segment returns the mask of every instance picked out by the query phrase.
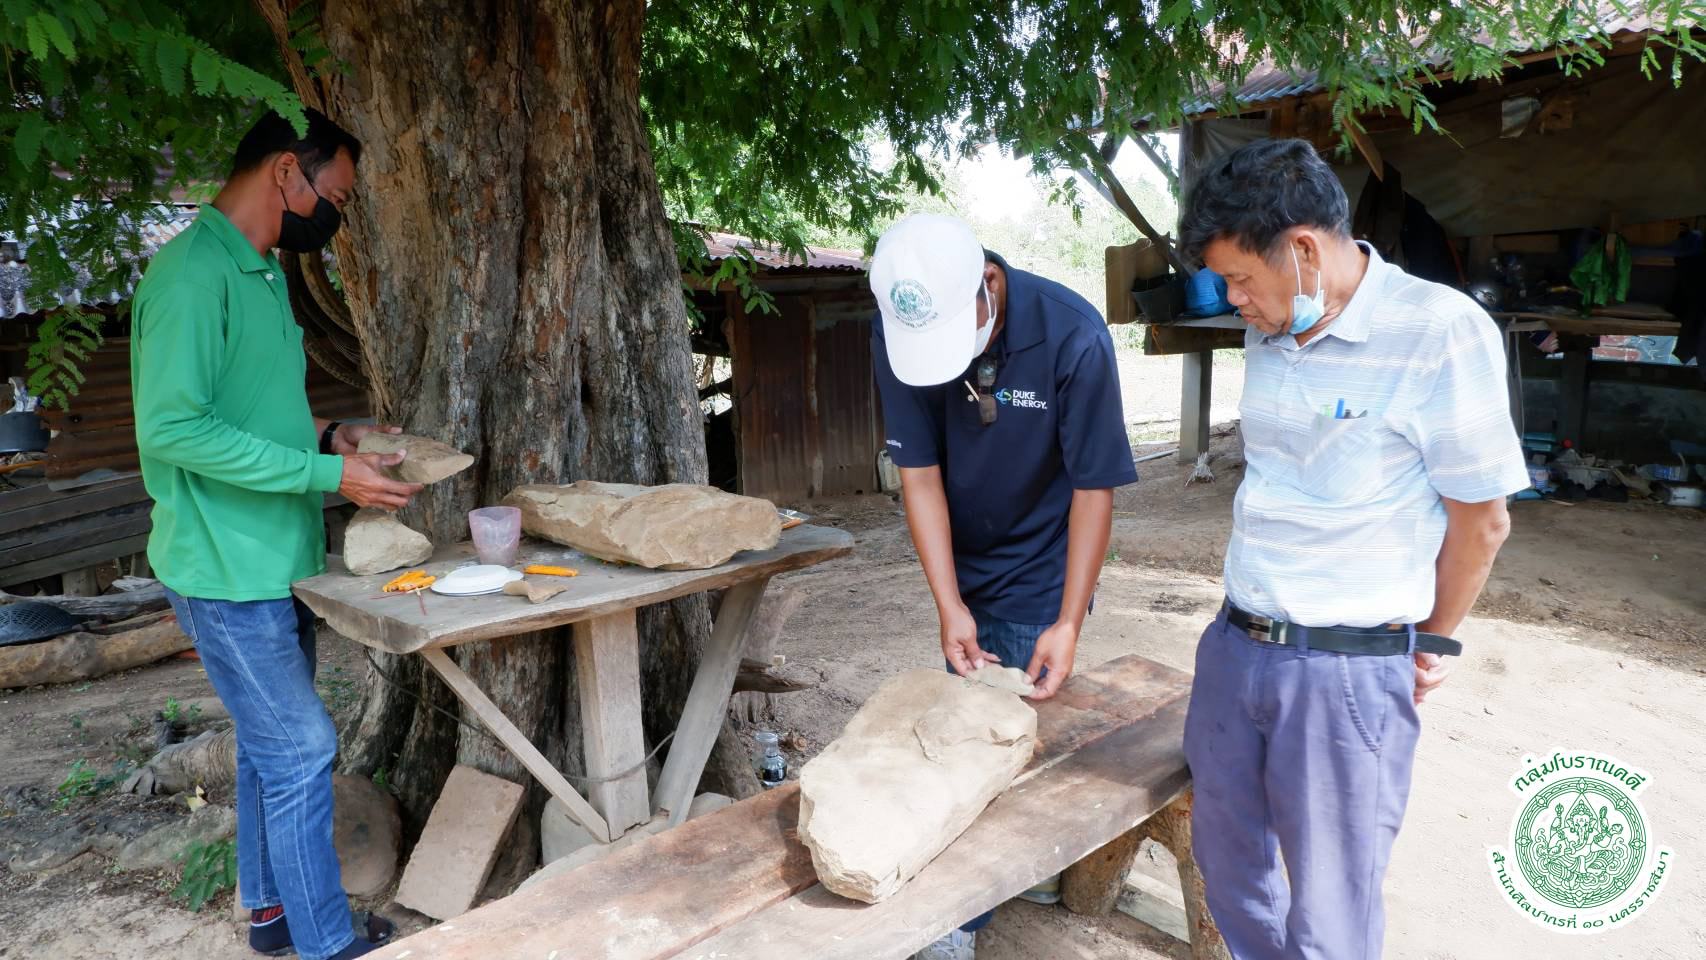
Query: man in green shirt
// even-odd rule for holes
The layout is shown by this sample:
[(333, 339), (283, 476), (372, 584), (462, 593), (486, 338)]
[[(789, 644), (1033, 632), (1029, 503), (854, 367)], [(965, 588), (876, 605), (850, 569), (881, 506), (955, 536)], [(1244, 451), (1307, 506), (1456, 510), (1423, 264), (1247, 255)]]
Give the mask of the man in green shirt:
[(194, 640), (209, 678), (234, 719), (237, 744), (238, 870), (244, 905), (252, 911), (250, 946), (272, 956), (294, 951), (308, 960), (347, 960), (375, 949), (393, 933), (387, 920), (350, 914), (333, 845), (331, 772), (337, 733), (315, 689), (315, 622), (311, 613), (291, 596), (290, 583), (325, 570), (323, 495), (335, 490), (360, 506), (398, 509), (419, 489), (381, 474), (402, 456), (359, 455), (355, 446), (372, 427), (324, 421), (311, 415), (305, 388), (306, 360), (275, 248), (315, 252), (330, 240), (352, 195), (361, 143), (318, 112), (309, 109), (306, 137), (274, 112), (262, 117), (239, 143), (230, 179), (192, 225), (158, 252), (137, 289), (132, 312), (131, 366), (137, 438), (145, 487), (155, 502), (148, 554), (186, 633)]

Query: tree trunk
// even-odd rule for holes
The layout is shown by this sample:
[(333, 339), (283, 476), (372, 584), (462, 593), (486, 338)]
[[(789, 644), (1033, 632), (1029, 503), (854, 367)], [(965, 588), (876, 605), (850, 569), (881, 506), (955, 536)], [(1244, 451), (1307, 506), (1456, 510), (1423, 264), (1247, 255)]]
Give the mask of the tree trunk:
[[(293, 51), (280, 43), (299, 92), (363, 141), (356, 193), (335, 244), (351, 316), (365, 355), (377, 417), (474, 453), (475, 467), (423, 491), (402, 518), (440, 542), (467, 537), (466, 511), (495, 502), (519, 483), (594, 479), (644, 483), (705, 480), (706, 463), (681, 286), (637, 96), (644, 0), (589, 3), (525, 0), (496, 4), (431, 0), (328, 0), (320, 19), (325, 46), (347, 67), (310, 78)], [(374, 676), (359, 718), (344, 740), (344, 768), (358, 774), (387, 769), (413, 831), (418, 830), (453, 762), (467, 763), (519, 782), (532, 781), (496, 740), (427, 708), (459, 712), (453, 696), (412, 657), (374, 656), (396, 686)], [(582, 773), (578, 708), (565, 632), (456, 647), (451, 654), (525, 734), (568, 774)], [(704, 598), (691, 597), (640, 612), (644, 717), (650, 741), (673, 729), (710, 622)], [(281, 40), (293, 0), (255, 0)]]

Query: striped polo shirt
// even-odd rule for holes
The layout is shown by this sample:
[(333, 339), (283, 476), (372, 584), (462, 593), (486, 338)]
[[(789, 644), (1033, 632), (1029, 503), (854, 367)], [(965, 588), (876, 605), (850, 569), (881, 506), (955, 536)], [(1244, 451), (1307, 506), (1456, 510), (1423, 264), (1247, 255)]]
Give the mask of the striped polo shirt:
[[(1447, 524), (1442, 498), (1478, 503), (1515, 493), (1531, 485), (1510, 415), (1502, 337), (1492, 320), (1472, 299), (1450, 287), (1412, 277), (1365, 246), (1370, 265), (1346, 309), (1305, 346), (1290, 334), (1270, 335), (1248, 328), (1241, 428), (1248, 470), (1235, 498), (1234, 526), (1225, 561), (1225, 583), (1230, 600), (1248, 611), (1309, 626), (1364, 626), (1424, 620), (1434, 607), (1436, 560)], [(1337, 416), (1341, 400), (1348, 417)]]

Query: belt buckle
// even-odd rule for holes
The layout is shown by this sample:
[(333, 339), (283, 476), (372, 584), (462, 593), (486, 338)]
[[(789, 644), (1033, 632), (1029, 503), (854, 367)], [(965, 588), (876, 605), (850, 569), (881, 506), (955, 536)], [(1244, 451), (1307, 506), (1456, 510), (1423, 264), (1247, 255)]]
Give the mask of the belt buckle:
[(1251, 613), (1246, 631), (1254, 640), (1263, 643), (1279, 645), (1285, 645), (1288, 623), (1284, 621), (1276, 621), (1271, 618)]

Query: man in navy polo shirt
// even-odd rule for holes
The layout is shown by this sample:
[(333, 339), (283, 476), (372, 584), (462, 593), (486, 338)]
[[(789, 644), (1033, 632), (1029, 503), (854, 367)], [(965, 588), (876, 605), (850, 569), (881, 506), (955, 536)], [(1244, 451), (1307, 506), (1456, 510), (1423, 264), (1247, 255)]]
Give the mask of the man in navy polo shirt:
[[(909, 527), (937, 606), (942, 651), (951, 670), (963, 676), (987, 662), (1023, 667), (1036, 685), (1033, 699), (1051, 697), (1072, 671), (1076, 646), (1111, 535), (1112, 489), (1138, 479), (1125, 430), (1113, 344), (1101, 316), (1083, 298), (1060, 284), (1012, 267), (980, 246), (967, 223), (951, 217), (917, 214), (896, 224), (878, 241), (869, 276), (882, 313), (873, 335), (873, 355), (891, 457), (899, 468)], [(989, 920), (986, 914), (926, 950), (920, 957), (970, 958), (974, 932)]]

